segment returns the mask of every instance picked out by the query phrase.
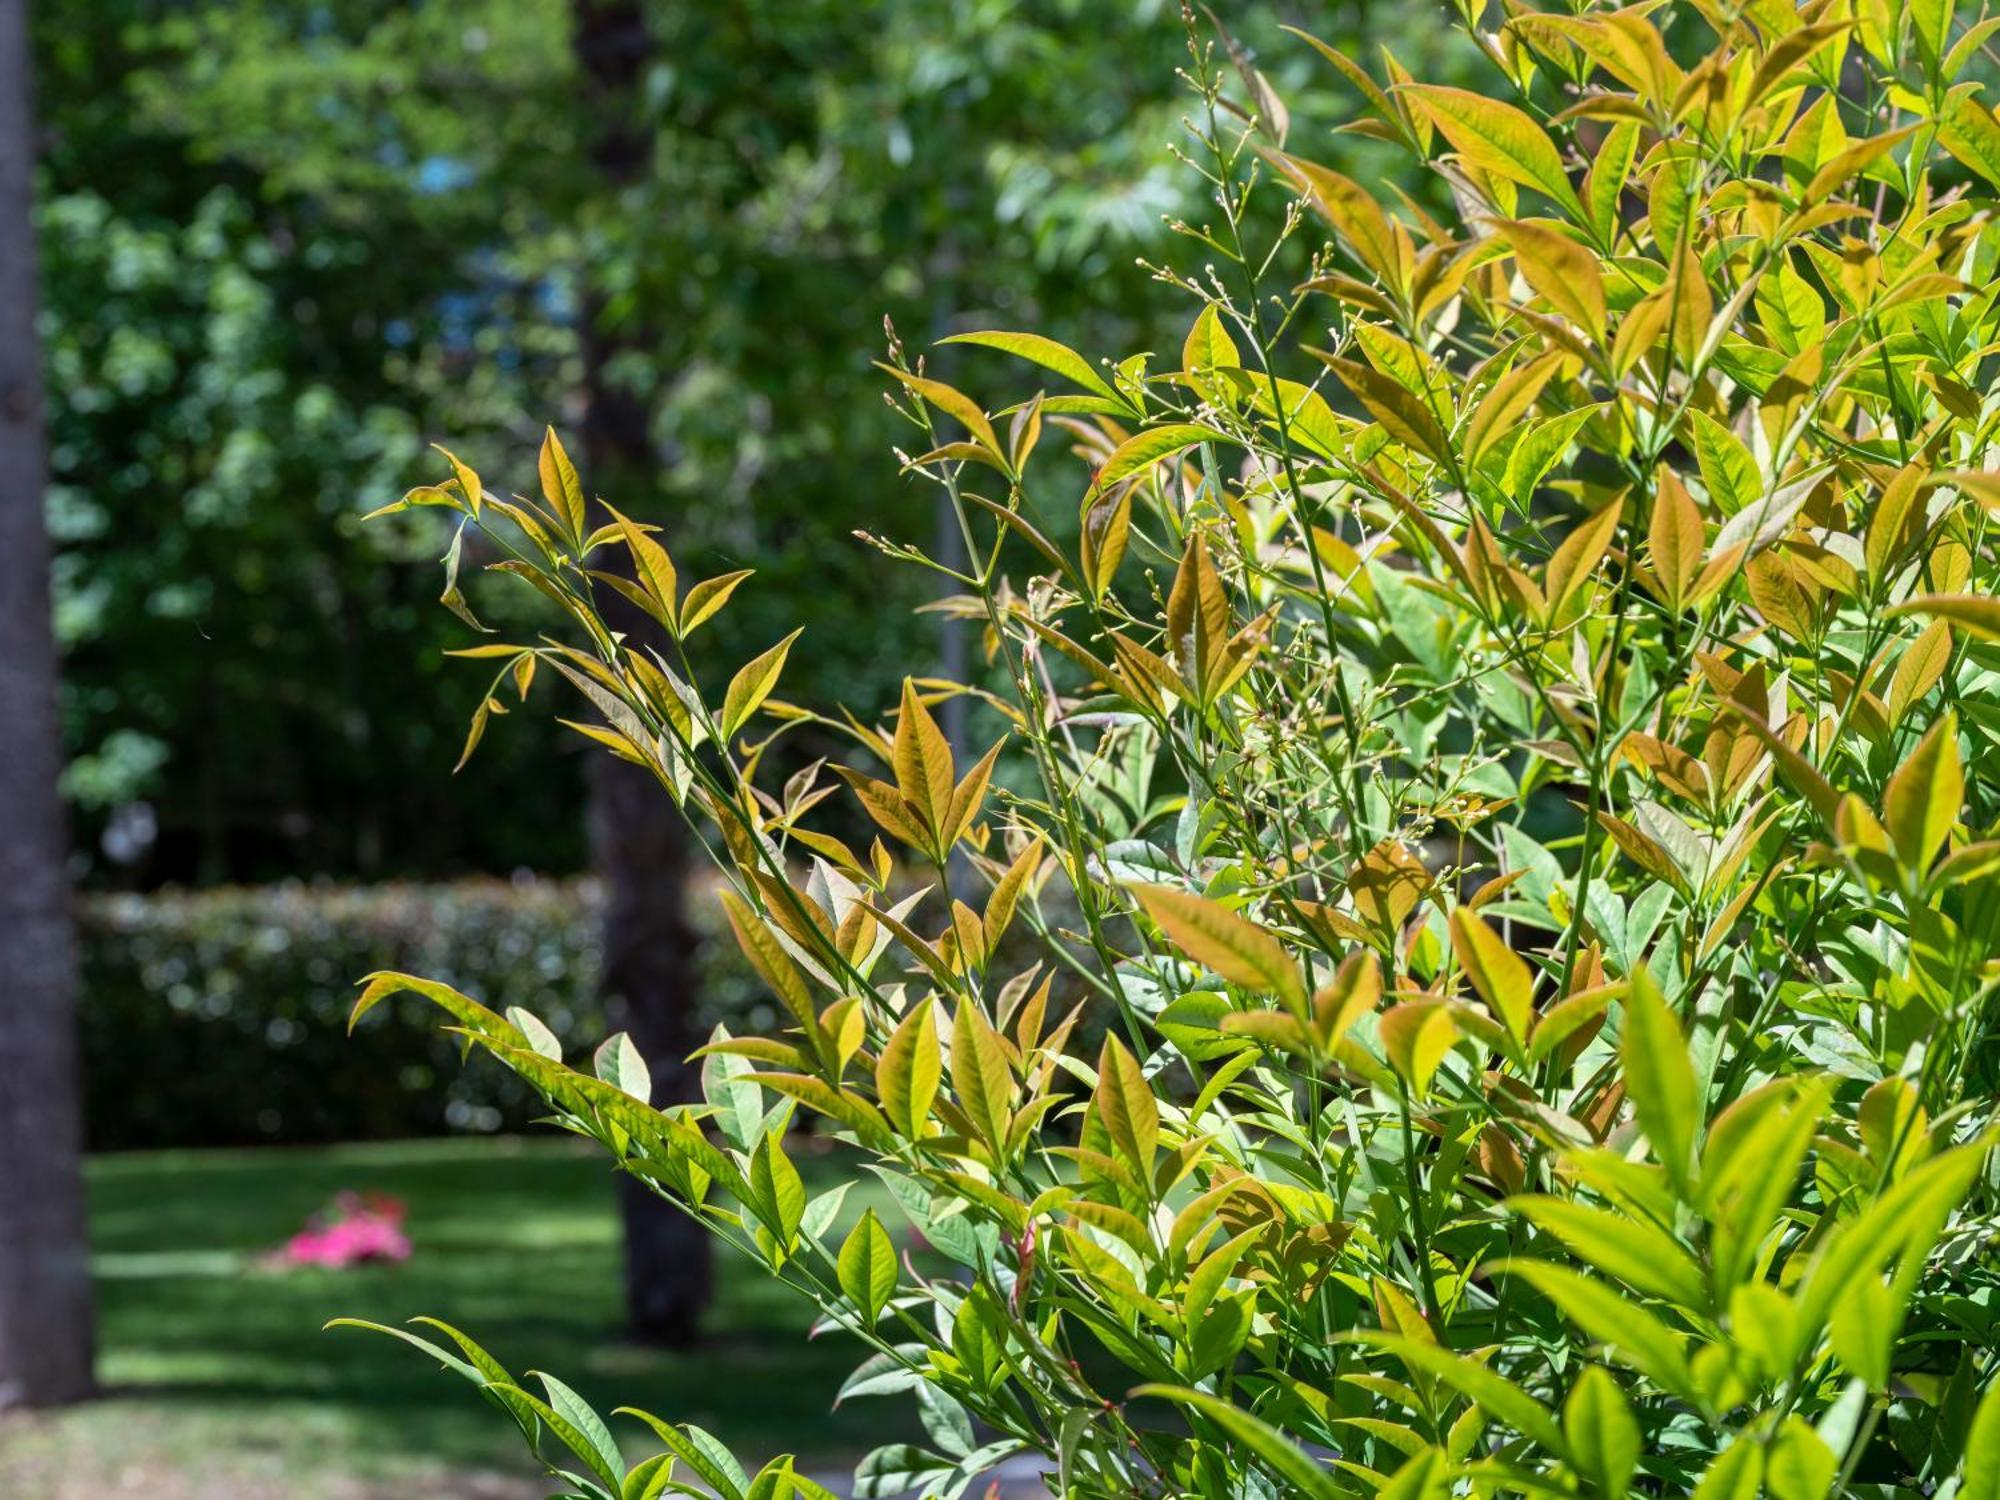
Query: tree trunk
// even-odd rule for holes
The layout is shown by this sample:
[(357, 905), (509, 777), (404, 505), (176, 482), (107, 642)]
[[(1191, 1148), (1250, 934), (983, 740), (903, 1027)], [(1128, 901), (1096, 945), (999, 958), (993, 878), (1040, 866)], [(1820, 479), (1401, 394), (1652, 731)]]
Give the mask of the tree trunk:
[(92, 1385), (93, 1323), (80, 1170), (79, 1080), (74, 1011), (74, 969), (65, 825), (58, 795), (57, 663), (50, 622), (49, 549), (43, 514), (45, 475), (31, 180), (34, 153), (29, 95), (29, 43), (25, 0), (0, 0), (0, 969), (8, 998), (0, 1013), (0, 1407), (55, 1404), (86, 1397)]
[[(689, 868), (688, 834), (662, 786), (640, 767), (600, 755), (592, 768), (590, 825), (593, 860), (606, 888), (603, 983), (608, 1012), (628, 1032), (651, 1068), (656, 1105), (698, 1098), (698, 1073), (684, 1061), (699, 1043), (692, 934), (686, 919), (684, 890)], [(712, 1291), (711, 1245), (706, 1231), (630, 1177), (621, 1183), (629, 1331), (640, 1341), (672, 1346), (693, 1344)], [(651, 165), (654, 135), (640, 115), (640, 90), (653, 48), (640, 0), (575, 0), (573, 37), (588, 106), (599, 127), (591, 159), (602, 186), (616, 191), (641, 181)], [(650, 411), (644, 399), (614, 383), (609, 369), (626, 347), (647, 347), (639, 331), (608, 326), (600, 299), (587, 288), (583, 301), (584, 479), (595, 490), (619, 496), (621, 507), (652, 485), (658, 462), (650, 443)], [(640, 639), (651, 624), (614, 595), (607, 597), (607, 612), (615, 626)]]

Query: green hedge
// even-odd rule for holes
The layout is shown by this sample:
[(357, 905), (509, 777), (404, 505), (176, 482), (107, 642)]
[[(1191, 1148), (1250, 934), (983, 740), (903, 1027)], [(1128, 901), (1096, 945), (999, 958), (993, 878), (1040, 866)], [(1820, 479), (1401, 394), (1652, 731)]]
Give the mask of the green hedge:
[[(379, 1007), (349, 1039), (344, 1026), (359, 975), (390, 967), (437, 977), (495, 1006), (530, 1005), (573, 1047), (593, 1047), (606, 1030), (595, 992), (599, 961), (597, 889), (586, 880), (479, 881), (436, 885), (326, 886), (305, 884), (86, 898), (81, 907), (82, 1018), (89, 1139), (94, 1149), (367, 1139), (519, 1127), (534, 1115), (535, 1099), (516, 1079), (481, 1055), (461, 1065), (451, 1039), (440, 1036), (419, 1000)], [(704, 940), (701, 946), (703, 1008), (710, 1018), (751, 1021), (752, 995), (731, 945)], [(712, 900), (690, 902), (704, 931), (714, 921)]]

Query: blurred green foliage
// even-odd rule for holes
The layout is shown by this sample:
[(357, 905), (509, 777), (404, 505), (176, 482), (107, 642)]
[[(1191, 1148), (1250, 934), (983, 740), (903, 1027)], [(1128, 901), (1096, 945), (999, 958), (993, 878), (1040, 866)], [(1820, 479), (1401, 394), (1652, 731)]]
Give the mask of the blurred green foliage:
[[(428, 962), (517, 1003), (544, 1006), (557, 1033), (576, 1047), (594, 1046), (605, 1031), (596, 989), (599, 957), (596, 891), (590, 881), (467, 881), (448, 884), (345, 887), (290, 885), (100, 896), (84, 901), (79, 916), (88, 1137), (93, 1149), (379, 1139), (522, 1126), (540, 1113), (534, 1094), (496, 1066), (461, 1066), (455, 1039), (439, 1035), (421, 1006), (386, 1007), (346, 1035), (356, 975), (410, 961)], [(717, 996), (739, 991), (724, 981)]]
[[(915, 599), (910, 578), (849, 538), (854, 528), (927, 541), (930, 503), (898, 478), (871, 351), (886, 313), (915, 348), (969, 327), (1034, 325), (1084, 350), (1179, 345), (1178, 298), (1129, 265), (1160, 243), (1163, 217), (1203, 213), (1172, 161), (1185, 33), (1166, 0), (923, 3), (919, 0), (754, 0), (642, 6), (654, 60), (637, 90), (656, 149), (638, 186), (606, 192), (586, 158), (594, 130), (561, 0), (94, 0), (36, 9), (58, 601), (67, 670), (68, 785), (90, 874), (129, 883), (575, 867), (575, 761), (551, 754), (540, 714), (507, 724), (448, 797), (434, 791), (478, 682), (439, 657), (455, 626), (434, 604), (435, 517), (356, 532), (355, 519), (427, 471), (423, 441), (441, 434), (493, 473), (520, 469), (547, 413), (576, 415), (579, 309), (599, 306), (630, 353), (616, 374), (653, 412), (658, 472), (621, 507), (668, 523), (696, 569), (755, 566), (765, 582), (709, 644), (736, 658), (805, 620), (794, 670), (858, 709), (886, 701), (885, 648)], [(1246, 46), (1268, 50), (1282, 90), (1316, 63), (1298, 46), (1276, 46), (1274, 6), (1226, 8)], [(1315, 24), (1350, 47), (1366, 42), (1366, 6)], [(1377, 143), (1354, 138), (1339, 160), (1365, 164)], [(440, 711), (393, 716), (392, 708), (443, 699)], [(1436, 43), (1399, 41), (1413, 63)]]

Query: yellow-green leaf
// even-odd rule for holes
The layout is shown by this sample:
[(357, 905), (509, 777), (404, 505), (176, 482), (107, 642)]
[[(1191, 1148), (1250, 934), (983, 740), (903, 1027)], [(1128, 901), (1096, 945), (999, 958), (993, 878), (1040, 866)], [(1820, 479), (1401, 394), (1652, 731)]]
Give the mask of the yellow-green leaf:
[(942, 1076), (942, 1059), (936, 1023), (934, 999), (926, 997), (902, 1020), (883, 1047), (875, 1072), (877, 1094), (883, 1111), (897, 1131), (907, 1140), (920, 1140)]
[(1392, 1067), (1417, 1096), (1426, 1093), (1436, 1069), (1462, 1035), (1449, 1005), (1442, 1001), (1424, 1000), (1400, 1003), (1384, 1013), (1380, 1021), (1380, 1038)]
[(725, 693), (721, 724), (723, 738), (731, 736), (751, 717), (775, 687), (790, 647), (803, 630), (795, 630), (780, 642), (744, 666), (732, 679)]
[(1564, 1405), (1561, 1419), (1575, 1462), (1602, 1495), (1624, 1496), (1641, 1454), (1640, 1428), (1616, 1380), (1600, 1366), (1587, 1366), (1576, 1381)]
[(1928, 594), (1913, 598), (1888, 610), (1888, 615), (1921, 614), (1944, 619), (1962, 627), (1979, 639), (2000, 641), (2000, 598), (1958, 594)]
[(881, 367), (930, 404), (959, 421), (1002, 467), (1006, 467), (1005, 452), (983, 410), (963, 393), (944, 383), (913, 375), (886, 365)]
[(1702, 517), (1686, 487), (1670, 469), (1660, 466), (1648, 539), (1654, 573), (1668, 607), (1678, 613), (1690, 600), (1705, 559), (1706, 538)]
[(1961, 87), (1952, 91), (1938, 117), (1938, 143), (1953, 156), (1996, 187), (2000, 187), (2000, 125), (1991, 109), (1979, 100), (1971, 90)]
[(1959, 813), (1965, 789), (1957, 743), (1955, 715), (1947, 711), (1933, 724), (1889, 782), (1884, 795), (1884, 820), (1903, 866), (1920, 875), (1927, 871)]
[(1013, 1081), (1003, 1043), (974, 1000), (962, 996), (955, 1014), (951, 1052), (951, 1076), (958, 1103), (982, 1140), (998, 1155), (1007, 1139), (1013, 1093)]
[(564, 520), (572, 540), (580, 543), (585, 536), (587, 523), (585, 499), (578, 475), (553, 427), (548, 427), (545, 433), (538, 460), (539, 477), (544, 496), (553, 512)]
[(1167, 425), (1139, 432), (1122, 443), (1108, 456), (1094, 478), (1095, 487), (1102, 489), (1139, 472), (1161, 459), (1204, 441), (1226, 440), (1226, 435), (1206, 426), (1182, 423)]
[(1475, 911), (1463, 906), (1452, 911), (1450, 926), (1453, 951), (1477, 991), (1498, 1016), (1517, 1043), (1525, 1042), (1533, 1013), (1534, 972)]
[(1095, 1099), (1099, 1117), (1116, 1150), (1131, 1164), (1143, 1184), (1150, 1185), (1153, 1159), (1158, 1145), (1159, 1127), (1157, 1104), (1136, 1059), (1115, 1036), (1106, 1034), (1098, 1064), (1099, 1081)]
[(924, 705), (912, 679), (905, 678), (893, 749), (893, 762), (900, 794), (922, 817), (935, 836), (947, 836), (954, 791), (955, 770), (950, 744)]
[(844, 1242), (837, 1259), (837, 1275), (842, 1292), (862, 1311), (869, 1327), (876, 1322), (894, 1294), (898, 1279), (898, 1265), (893, 1242), (871, 1208), (865, 1211)]
[(1530, 286), (1554, 308), (1602, 344), (1607, 332), (1607, 304), (1596, 256), (1545, 221), (1525, 220), (1505, 223), (1500, 227), (1514, 251), (1515, 261)]
[(1391, 287), (1400, 279), (1400, 263), (1394, 231), (1378, 203), (1361, 186), (1344, 175), (1304, 159), (1277, 153), (1270, 154), (1300, 190), (1310, 205), (1347, 241), (1350, 249), (1360, 261)]
[(1241, 356), (1224, 327), (1219, 307), (1212, 302), (1204, 306), (1184, 342), (1182, 354), (1182, 368), (1190, 372), (1241, 366)]
[(753, 570), (737, 570), (702, 581), (690, 589), (680, 611), (679, 628), (683, 635), (689, 634), (719, 611), (740, 583), (752, 576)]
[(1622, 495), (1578, 525), (1557, 549), (1547, 567), (1544, 590), (1548, 603), (1551, 622), (1559, 623), (1564, 619), (1567, 608), (1589, 585), (1596, 569), (1608, 551), (1623, 511), (1623, 500)]
[(1119, 400), (1116, 392), (1081, 355), (1057, 341), (1038, 334), (988, 330), (953, 335), (939, 341), (943, 343), (967, 343), (991, 348), (1012, 354), (1048, 369), (1099, 396)]
[(1135, 884), (1130, 887), (1147, 914), (1185, 954), (1232, 983), (1280, 997), (1295, 1016), (1304, 1017), (1306, 1000), (1299, 967), (1274, 933), (1205, 898), (1164, 886)]
[(677, 628), (678, 598), (677, 571), (666, 549), (637, 524), (609, 506), (632, 561), (648, 612), (670, 628)]
[(1897, 723), (1924, 697), (1943, 675), (1949, 662), (1953, 641), (1949, 625), (1942, 619), (1934, 619), (1915, 640), (1907, 646), (1898, 660), (1892, 679), (1887, 707), (1892, 725)]
[(1481, 169), (1537, 190), (1582, 221), (1585, 213), (1568, 179), (1554, 143), (1535, 121), (1516, 107), (1464, 89), (1433, 85), (1409, 85), (1401, 90), (1402, 96), (1415, 102), (1462, 157)]

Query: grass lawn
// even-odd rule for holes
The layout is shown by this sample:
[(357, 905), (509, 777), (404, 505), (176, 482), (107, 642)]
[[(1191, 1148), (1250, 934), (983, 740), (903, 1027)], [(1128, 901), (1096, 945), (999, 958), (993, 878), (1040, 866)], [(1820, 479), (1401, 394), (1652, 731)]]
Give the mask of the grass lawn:
[[(10, 1500), (66, 1500), (83, 1494), (311, 1499), (382, 1495), (404, 1500), (506, 1493), (447, 1476), (478, 1470), (532, 1473), (512, 1428), (465, 1384), (398, 1342), (355, 1331), (320, 1332), (326, 1319), (347, 1314), (392, 1324), (425, 1312), (462, 1326), (516, 1371), (549, 1369), (604, 1410), (627, 1403), (707, 1427), (747, 1460), (791, 1450), (836, 1467), (878, 1442), (912, 1433), (902, 1403), (869, 1401), (832, 1413), (831, 1396), (862, 1353), (849, 1339), (806, 1340), (810, 1308), (748, 1261), (723, 1259), (707, 1348), (675, 1357), (621, 1342), (619, 1253), (611, 1171), (587, 1144), (542, 1138), (433, 1141), (333, 1148), (127, 1154), (95, 1158), (88, 1169), (105, 1401), (64, 1414), (0, 1427), (0, 1495)], [(341, 1190), (387, 1192), (405, 1201), (414, 1253), (406, 1264), (340, 1271), (266, 1271), (258, 1260)], [(846, 1217), (871, 1201), (892, 1225), (899, 1216), (863, 1184), (848, 1196)], [(805, 1158), (809, 1189), (835, 1175), (830, 1160)], [(654, 1449), (630, 1428), (634, 1455)]]

